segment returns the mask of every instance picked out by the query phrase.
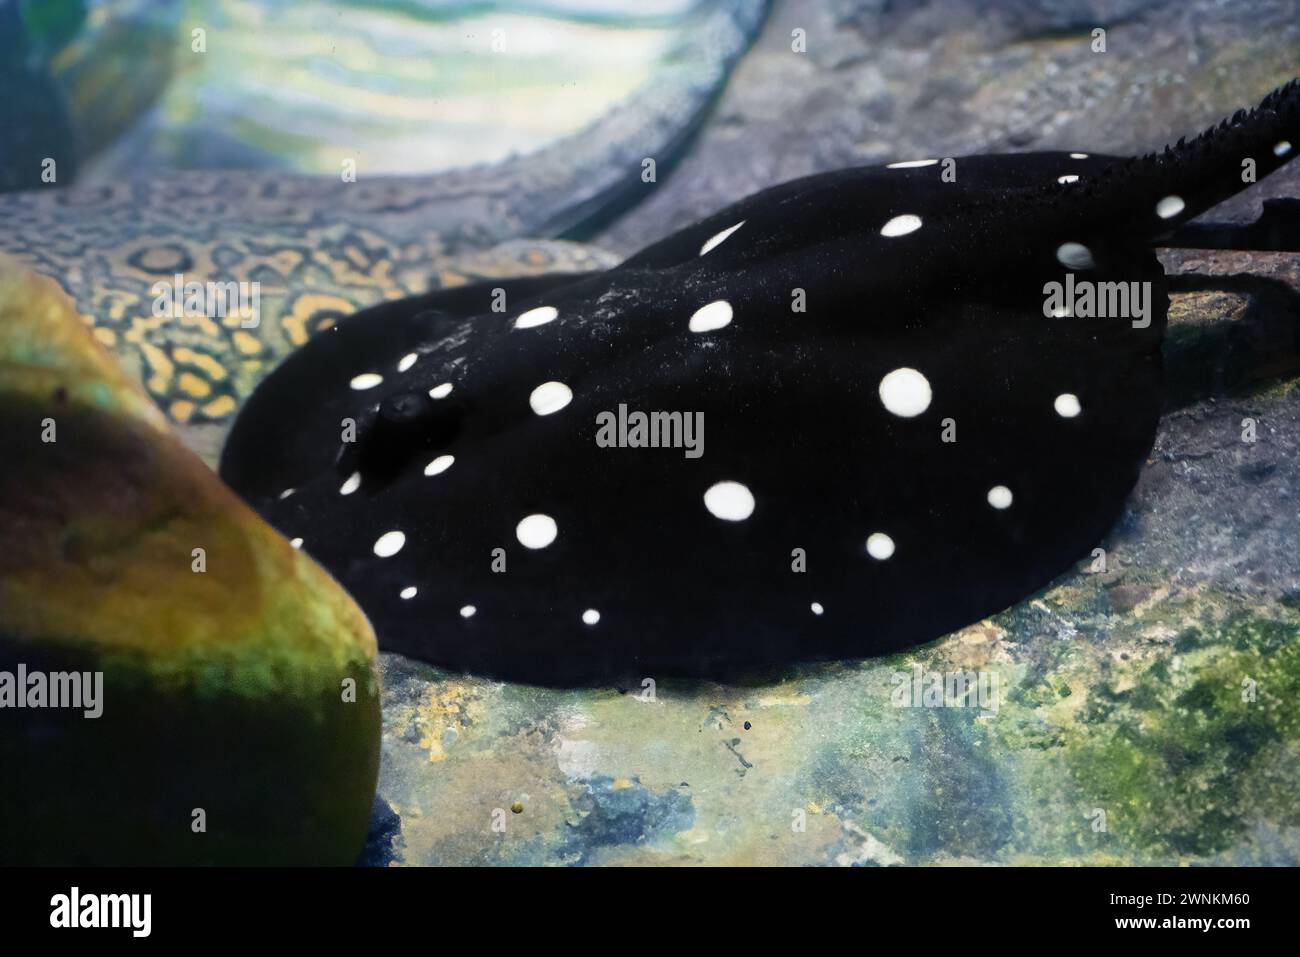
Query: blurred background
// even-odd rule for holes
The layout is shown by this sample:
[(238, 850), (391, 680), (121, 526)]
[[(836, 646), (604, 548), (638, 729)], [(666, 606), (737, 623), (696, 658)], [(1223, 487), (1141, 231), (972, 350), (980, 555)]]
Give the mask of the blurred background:
[[(760, 6), (695, 0), (514, 0), (496, 3), (466, 0), (97, 0), (5, 0), (0, 28), (10, 91), (7, 128), (21, 132), (19, 142), (41, 146), (90, 180), (145, 168), (267, 168), (306, 173), (336, 173), (344, 158), (376, 173), (424, 173), (497, 161), (515, 153), (526, 153), (581, 130), (683, 61), (701, 70), (727, 51), (712, 48), (708, 19), (715, 8)], [(11, 168), (5, 183), (11, 190), (30, 183)], [(11, 167), (19, 158), (12, 140), (7, 147)]]

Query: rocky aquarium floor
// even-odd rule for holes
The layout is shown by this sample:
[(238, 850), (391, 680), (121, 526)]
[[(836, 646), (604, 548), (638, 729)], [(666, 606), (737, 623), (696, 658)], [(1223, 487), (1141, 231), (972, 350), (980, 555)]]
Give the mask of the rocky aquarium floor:
[[(1174, 297), (1168, 347), (1171, 405), (1125, 518), (1093, 556), (1044, 592), (1007, 612), (905, 655), (789, 671), (742, 686), (660, 683), (651, 697), (641, 688), (565, 692), (455, 677), (393, 655), (385, 656), (383, 768), (367, 861), (377, 864), (589, 864), (1300, 863), (1300, 718), (1300, 266), (1291, 255), (1165, 253), (1171, 273), (1255, 278)], [(1109, 60), (1087, 52), (1088, 4), (1004, 4), (1008, 15), (976, 17), (961, 4), (778, 4), (762, 38), (739, 70), (692, 153), (656, 193), (595, 241), (623, 253), (731, 199), (779, 180), (839, 165), (994, 148), (1151, 149), (1252, 101), (1296, 71), (1300, 16), (1296, 3), (1103, 4), (1112, 23)], [(917, 672), (985, 674), (987, 708), (898, 706)], [(1253, 219), (1263, 195), (1300, 196), (1300, 170), (1268, 183), (1214, 218)], [(789, 53), (790, 30), (808, 30), (808, 55)]]

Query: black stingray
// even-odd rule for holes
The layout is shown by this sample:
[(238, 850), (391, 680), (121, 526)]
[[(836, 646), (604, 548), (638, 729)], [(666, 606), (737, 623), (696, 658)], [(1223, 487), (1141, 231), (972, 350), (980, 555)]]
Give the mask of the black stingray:
[[(304, 345), (262, 384), (243, 409), (222, 456), (221, 475), (288, 537), (297, 539), (346, 586), (371, 618), (383, 647), (453, 668), (546, 683), (575, 683), (641, 675), (717, 675), (787, 661), (876, 655), (927, 641), (1012, 605), (1089, 555), (1117, 519), (1152, 443), (1162, 406), (1161, 347), (1168, 304), (1164, 272), (1150, 249), (1191, 218), (1244, 188), (1243, 161), (1252, 159), (1260, 178), (1289, 160), (1300, 137), (1300, 81), (1292, 81), (1251, 111), (1161, 153), (1133, 159), (1060, 152), (985, 156), (838, 171), (786, 183), (743, 200), (602, 273), (501, 282), (385, 304), (359, 313)], [(703, 454), (672, 447), (606, 447), (596, 441), (602, 424), (623, 405), (628, 412), (703, 413)], [(1070, 274), (1077, 283), (1149, 283), (1147, 316), (1060, 316), (1047, 291)]]

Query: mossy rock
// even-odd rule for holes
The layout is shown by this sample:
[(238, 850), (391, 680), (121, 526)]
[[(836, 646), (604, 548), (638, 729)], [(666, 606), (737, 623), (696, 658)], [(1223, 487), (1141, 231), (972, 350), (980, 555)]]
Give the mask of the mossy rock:
[(0, 863), (352, 864), (363, 846), (378, 772), (380, 719), (375, 637), (362, 613), (338, 584), (249, 510), (178, 440), (143, 391), (108, 357), (55, 283), (0, 260), (0, 519), (0, 672), (102, 672), (102, 714), (94, 719), (73, 708), (0, 708)]

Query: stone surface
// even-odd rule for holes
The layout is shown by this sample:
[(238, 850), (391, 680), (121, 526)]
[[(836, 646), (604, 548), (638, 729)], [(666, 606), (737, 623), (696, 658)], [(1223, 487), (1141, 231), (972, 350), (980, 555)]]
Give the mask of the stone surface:
[[(883, 0), (786, 0), (775, 4), (764, 30), (739, 65), (694, 148), (672, 174), (644, 187), (649, 195), (630, 213), (593, 237), (600, 245), (626, 255), (753, 192), (797, 177), (847, 166), (995, 151), (1063, 149), (1122, 154), (1155, 150), (1249, 105), (1300, 71), (1300, 4), (1293, 0), (1252, 0), (1227, 4), (1206, 0), (1091, 0), (1087, 2), (934, 0), (894, 3)], [(1107, 51), (1091, 52), (1091, 29), (1107, 28)], [(791, 52), (793, 30), (805, 31), (807, 53)]]
[(364, 842), (379, 757), (379, 694), (374, 633), (357, 606), (331, 578), (248, 510), (173, 433), (161, 412), (97, 341), (56, 283), (0, 259), (0, 527), (0, 673), (101, 672), (97, 717), (85, 717), (86, 708), (17, 707), (10, 700), (0, 714), (0, 863), (353, 863)]
[[(1300, 727), (1294, 706), (1300, 678), (1300, 266), (1285, 254), (1166, 251), (1165, 266), (1207, 286), (1173, 296), (1169, 342), (1170, 408), (1124, 518), (1103, 543), (1105, 567), (1089, 555), (1050, 588), (993, 618), (903, 655), (757, 675), (746, 686), (670, 683), (644, 688), (561, 692), (450, 675), (394, 655), (381, 655), (385, 686), (381, 792), (401, 818), (394, 864), (949, 864), (1300, 863)], [(1065, 147), (1117, 151), (1151, 148), (1256, 100), (1296, 70), (1298, 7), (1293, 3), (1092, 3), (1110, 30), (1106, 58), (1093, 58), (1085, 39), (1094, 15), (1047, 0), (973, 5), (953, 1), (917, 4), (779, 3), (755, 49), (742, 64), (692, 154), (652, 197), (599, 238), (624, 254), (758, 187), (839, 165), (993, 149)], [(969, 671), (997, 677), (996, 708), (899, 706), (895, 697), (918, 666), (923, 673)], [(1249, 222), (1266, 196), (1300, 196), (1300, 170), (1290, 169), (1215, 212), (1212, 219)], [(809, 54), (789, 54), (789, 33), (797, 25), (809, 30)]]

